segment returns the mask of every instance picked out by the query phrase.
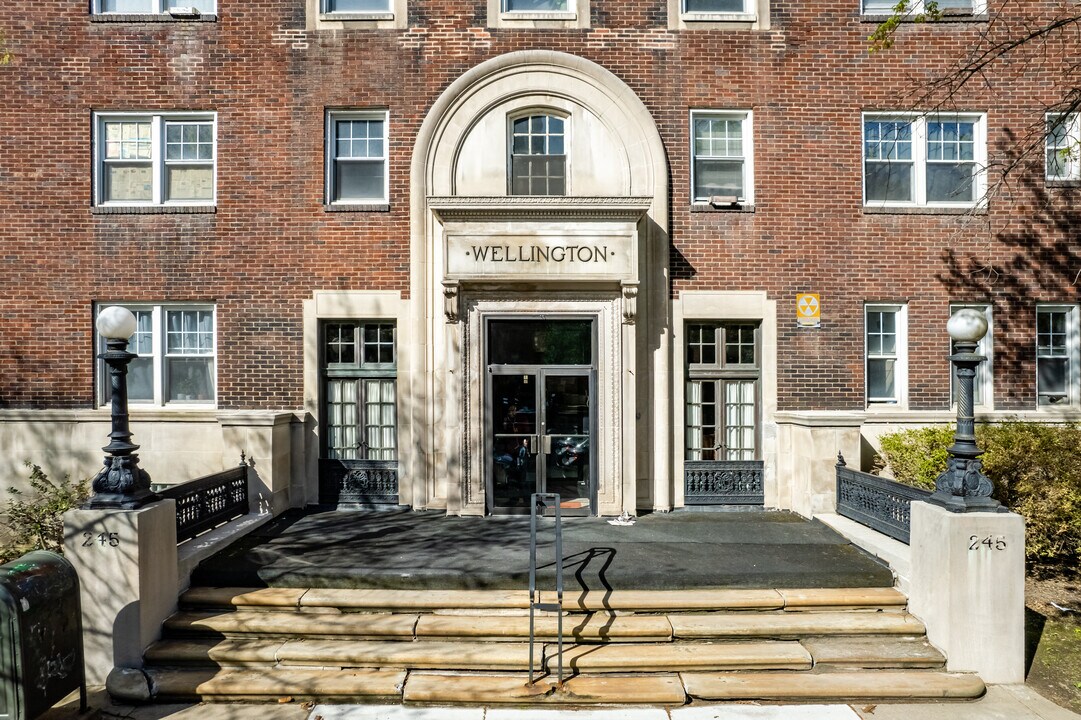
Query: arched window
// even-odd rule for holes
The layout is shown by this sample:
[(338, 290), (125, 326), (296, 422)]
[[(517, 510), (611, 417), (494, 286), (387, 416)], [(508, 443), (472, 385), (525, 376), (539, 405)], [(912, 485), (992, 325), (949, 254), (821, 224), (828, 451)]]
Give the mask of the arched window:
[(560, 196), (566, 193), (565, 119), (547, 114), (537, 114), (513, 119), (511, 125), (511, 159), (509, 191), (511, 195)]

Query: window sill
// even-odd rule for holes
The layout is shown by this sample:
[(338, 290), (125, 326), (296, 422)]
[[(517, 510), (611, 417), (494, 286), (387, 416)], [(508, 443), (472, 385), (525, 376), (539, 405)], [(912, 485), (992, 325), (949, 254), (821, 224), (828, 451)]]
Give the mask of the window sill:
[(328, 13), (320, 13), (319, 20), (324, 22), (345, 21), (359, 21), (364, 22), (387, 21), (393, 21), (395, 17), (394, 13), (380, 12), (366, 13), (344, 12), (332, 12)]
[[(910, 17), (905, 18), (900, 21), (906, 24), (930, 24), (953, 23), (983, 23), (989, 21), (989, 15), (985, 13), (976, 14), (959, 10), (945, 10), (939, 19), (931, 21), (919, 22)], [(861, 14), (860, 21), (864, 23), (880, 24), (892, 18), (891, 14)]]
[(505, 22), (546, 20), (565, 21), (574, 21), (578, 18), (577, 13), (573, 12), (504, 12), (500, 14), (500, 20)]
[(330, 204), (324, 205), (324, 212), (389, 212), (391, 206), (387, 203), (360, 203), (348, 204), (344, 203), (342, 204)]
[(968, 207), (950, 206), (863, 206), (863, 214), (868, 215), (880, 214), (885, 215), (982, 215), (988, 212), (986, 206), (972, 206)]
[(1051, 188), (1081, 188), (1081, 179), (1046, 179), (1046, 187)]
[(91, 206), (91, 215), (118, 215), (139, 214), (143, 215), (166, 214), (216, 214), (216, 206), (212, 205), (199, 206), (169, 205), (162, 206)]
[(755, 13), (684, 13), (680, 15), (680, 20), (685, 23), (706, 23), (725, 22), (754, 23), (758, 21), (758, 15)]
[(174, 16), (167, 13), (139, 14), (109, 13), (93, 14), (89, 16), (90, 22), (95, 23), (168, 23), (217, 22), (219, 16), (215, 13), (202, 14), (195, 16)]
[(739, 204), (731, 206), (727, 206), (715, 207), (709, 204), (701, 203), (695, 203), (690, 206), (691, 213), (755, 213), (755, 204)]

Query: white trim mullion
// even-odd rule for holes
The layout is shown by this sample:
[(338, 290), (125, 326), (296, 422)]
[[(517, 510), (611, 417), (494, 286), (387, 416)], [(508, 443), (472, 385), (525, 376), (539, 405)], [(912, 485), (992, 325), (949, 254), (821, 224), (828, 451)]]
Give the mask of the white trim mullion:
[(154, 405), (160, 407), (164, 405), (164, 390), (163, 386), (164, 372), (165, 339), (164, 316), (163, 308), (159, 305), (155, 305), (152, 309), (153, 347), (153, 386)]
[(162, 204), (163, 200), (164, 172), (164, 132), (162, 131), (163, 119), (159, 113), (151, 117), (151, 152), (152, 174), (152, 202), (156, 205)]
[(927, 204), (927, 184), (926, 180), (928, 167), (927, 162), (927, 116), (923, 115), (912, 119), (913, 157), (913, 200), (916, 205), (923, 206)]

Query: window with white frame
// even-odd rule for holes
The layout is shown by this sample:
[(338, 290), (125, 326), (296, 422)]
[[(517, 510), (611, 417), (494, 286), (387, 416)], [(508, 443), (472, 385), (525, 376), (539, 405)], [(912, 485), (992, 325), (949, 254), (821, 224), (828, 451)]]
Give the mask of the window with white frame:
[(358, 14), (365, 15), (383, 15), (392, 13), (391, 0), (323, 0), (323, 12), (328, 13)]
[[(986, 13), (986, 0), (934, 0), (934, 7), (940, 15), (963, 14), (961, 15)], [(898, 0), (862, 0), (862, 13), (873, 15), (894, 15), (898, 4)], [(930, 0), (910, 0), (907, 5), (905, 15), (912, 17), (924, 15), (932, 9)]]
[(690, 461), (731, 460), (755, 460), (758, 453), (758, 396), (760, 372), (759, 349), (759, 325), (753, 322), (733, 321), (729, 322), (696, 322), (688, 324), (686, 351), (687, 373), (685, 405), (685, 459)]
[[(137, 355), (128, 366), (128, 398), (131, 403), (158, 406), (193, 405), (213, 405), (216, 400), (216, 340), (215, 307), (203, 305), (161, 305), (113, 303), (98, 305), (98, 310), (117, 304), (127, 307), (136, 316), (136, 330), (129, 340), (128, 351)], [(109, 387), (108, 374), (103, 362), (98, 360), (99, 400), (102, 404), (109, 402)], [(100, 352), (105, 350), (105, 339), (98, 336), (96, 344)]]
[(567, 188), (566, 147), (567, 123), (565, 118), (553, 114), (536, 113), (525, 116), (510, 119), (510, 180), (509, 194), (514, 195), (537, 196), (561, 196), (566, 194)]
[[(993, 316), (991, 304), (950, 304), (950, 316), (959, 310), (964, 309), (974, 309), (983, 314), (988, 328), (986, 333), (977, 344), (976, 353), (983, 356), (987, 359), (980, 363), (977, 367), (973, 385), (974, 395), (974, 406), (979, 407), (990, 408), (993, 404)], [(958, 388), (952, 363), (948, 363), (951, 382), (951, 402), (956, 405)], [(951, 341), (951, 352), (957, 352), (955, 341)]]
[(721, 197), (727, 203), (753, 204), (753, 154), (752, 113), (748, 111), (692, 111), (691, 116), (692, 158), (691, 170), (692, 198), (693, 203), (708, 203)]
[(122, 114), (101, 114), (96, 115), (95, 127), (96, 177), (96, 199), (99, 206), (204, 205), (214, 205), (216, 194), (216, 120), (214, 113)]
[(503, 0), (503, 11), (509, 13), (566, 13), (573, 12), (574, 8), (572, 0)]
[(181, 16), (187, 16), (205, 14), (214, 14), (216, 10), (216, 0), (92, 0), (92, 10), (94, 14), (167, 14)]
[(326, 425), (324, 458), (342, 460), (395, 460), (397, 456), (396, 374), (396, 330), (394, 322), (378, 321), (331, 321), (324, 324), (324, 357), (325, 419)]
[(864, 201), (867, 206), (974, 206), (981, 200), (985, 189), (986, 143), (985, 115), (972, 114), (942, 115), (865, 114), (863, 120), (864, 170)]
[(748, 7), (749, 0), (681, 0), (683, 13), (699, 15), (726, 14), (741, 14), (753, 12), (753, 7)]
[(1047, 130), (1045, 139), (1046, 159), (1046, 179), (1054, 181), (1073, 180), (1081, 180), (1081, 112), (1070, 114), (1047, 114), (1046, 119)]
[(907, 388), (907, 341), (906, 306), (899, 304), (870, 304), (865, 307), (865, 371), (866, 399), (868, 404), (903, 404)]
[(1036, 356), (1037, 360), (1037, 401), (1039, 406), (1075, 406), (1081, 403), (1079, 372), (1080, 352), (1078, 309), (1077, 305), (1044, 305), (1037, 308)]
[(384, 111), (371, 112), (333, 111), (328, 114), (327, 127), (327, 160), (326, 181), (328, 200), (331, 204), (381, 204), (389, 201), (388, 157), (387, 152), (388, 112)]

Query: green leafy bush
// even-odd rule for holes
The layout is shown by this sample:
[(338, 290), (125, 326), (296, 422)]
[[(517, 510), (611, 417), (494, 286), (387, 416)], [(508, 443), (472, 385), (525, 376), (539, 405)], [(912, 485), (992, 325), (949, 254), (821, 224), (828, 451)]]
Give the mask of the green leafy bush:
[(932, 427), (907, 430), (882, 436), (880, 440), (883, 454), (895, 478), (905, 484), (930, 490), (934, 489), (935, 479), (945, 469), (948, 456), (947, 449), (952, 443), (954, 428), (950, 426), (942, 427)]
[(73, 481), (66, 475), (60, 482), (52, 482), (39, 466), (27, 462), (26, 466), (30, 469), (29, 490), (25, 492), (14, 488), (8, 489), (12, 496), (4, 507), (0, 521), (8, 531), (4, 544), (0, 548), (0, 562), (7, 562), (35, 549), (42, 549), (63, 552), (63, 513), (77, 507), (87, 500), (89, 493), (89, 480)]
[[(984, 471), (994, 484), (994, 498), (1026, 518), (1026, 555), (1030, 568), (1037, 573), (1076, 569), (1081, 559), (1081, 426), (1075, 424), (1053, 425), (1039, 423), (1013, 421), (995, 425), (977, 426), (977, 442), (983, 451)], [(896, 479), (906, 484), (933, 490), (935, 478), (946, 468), (947, 448), (952, 442), (953, 427), (933, 427), (899, 432), (882, 437), (882, 451)]]

